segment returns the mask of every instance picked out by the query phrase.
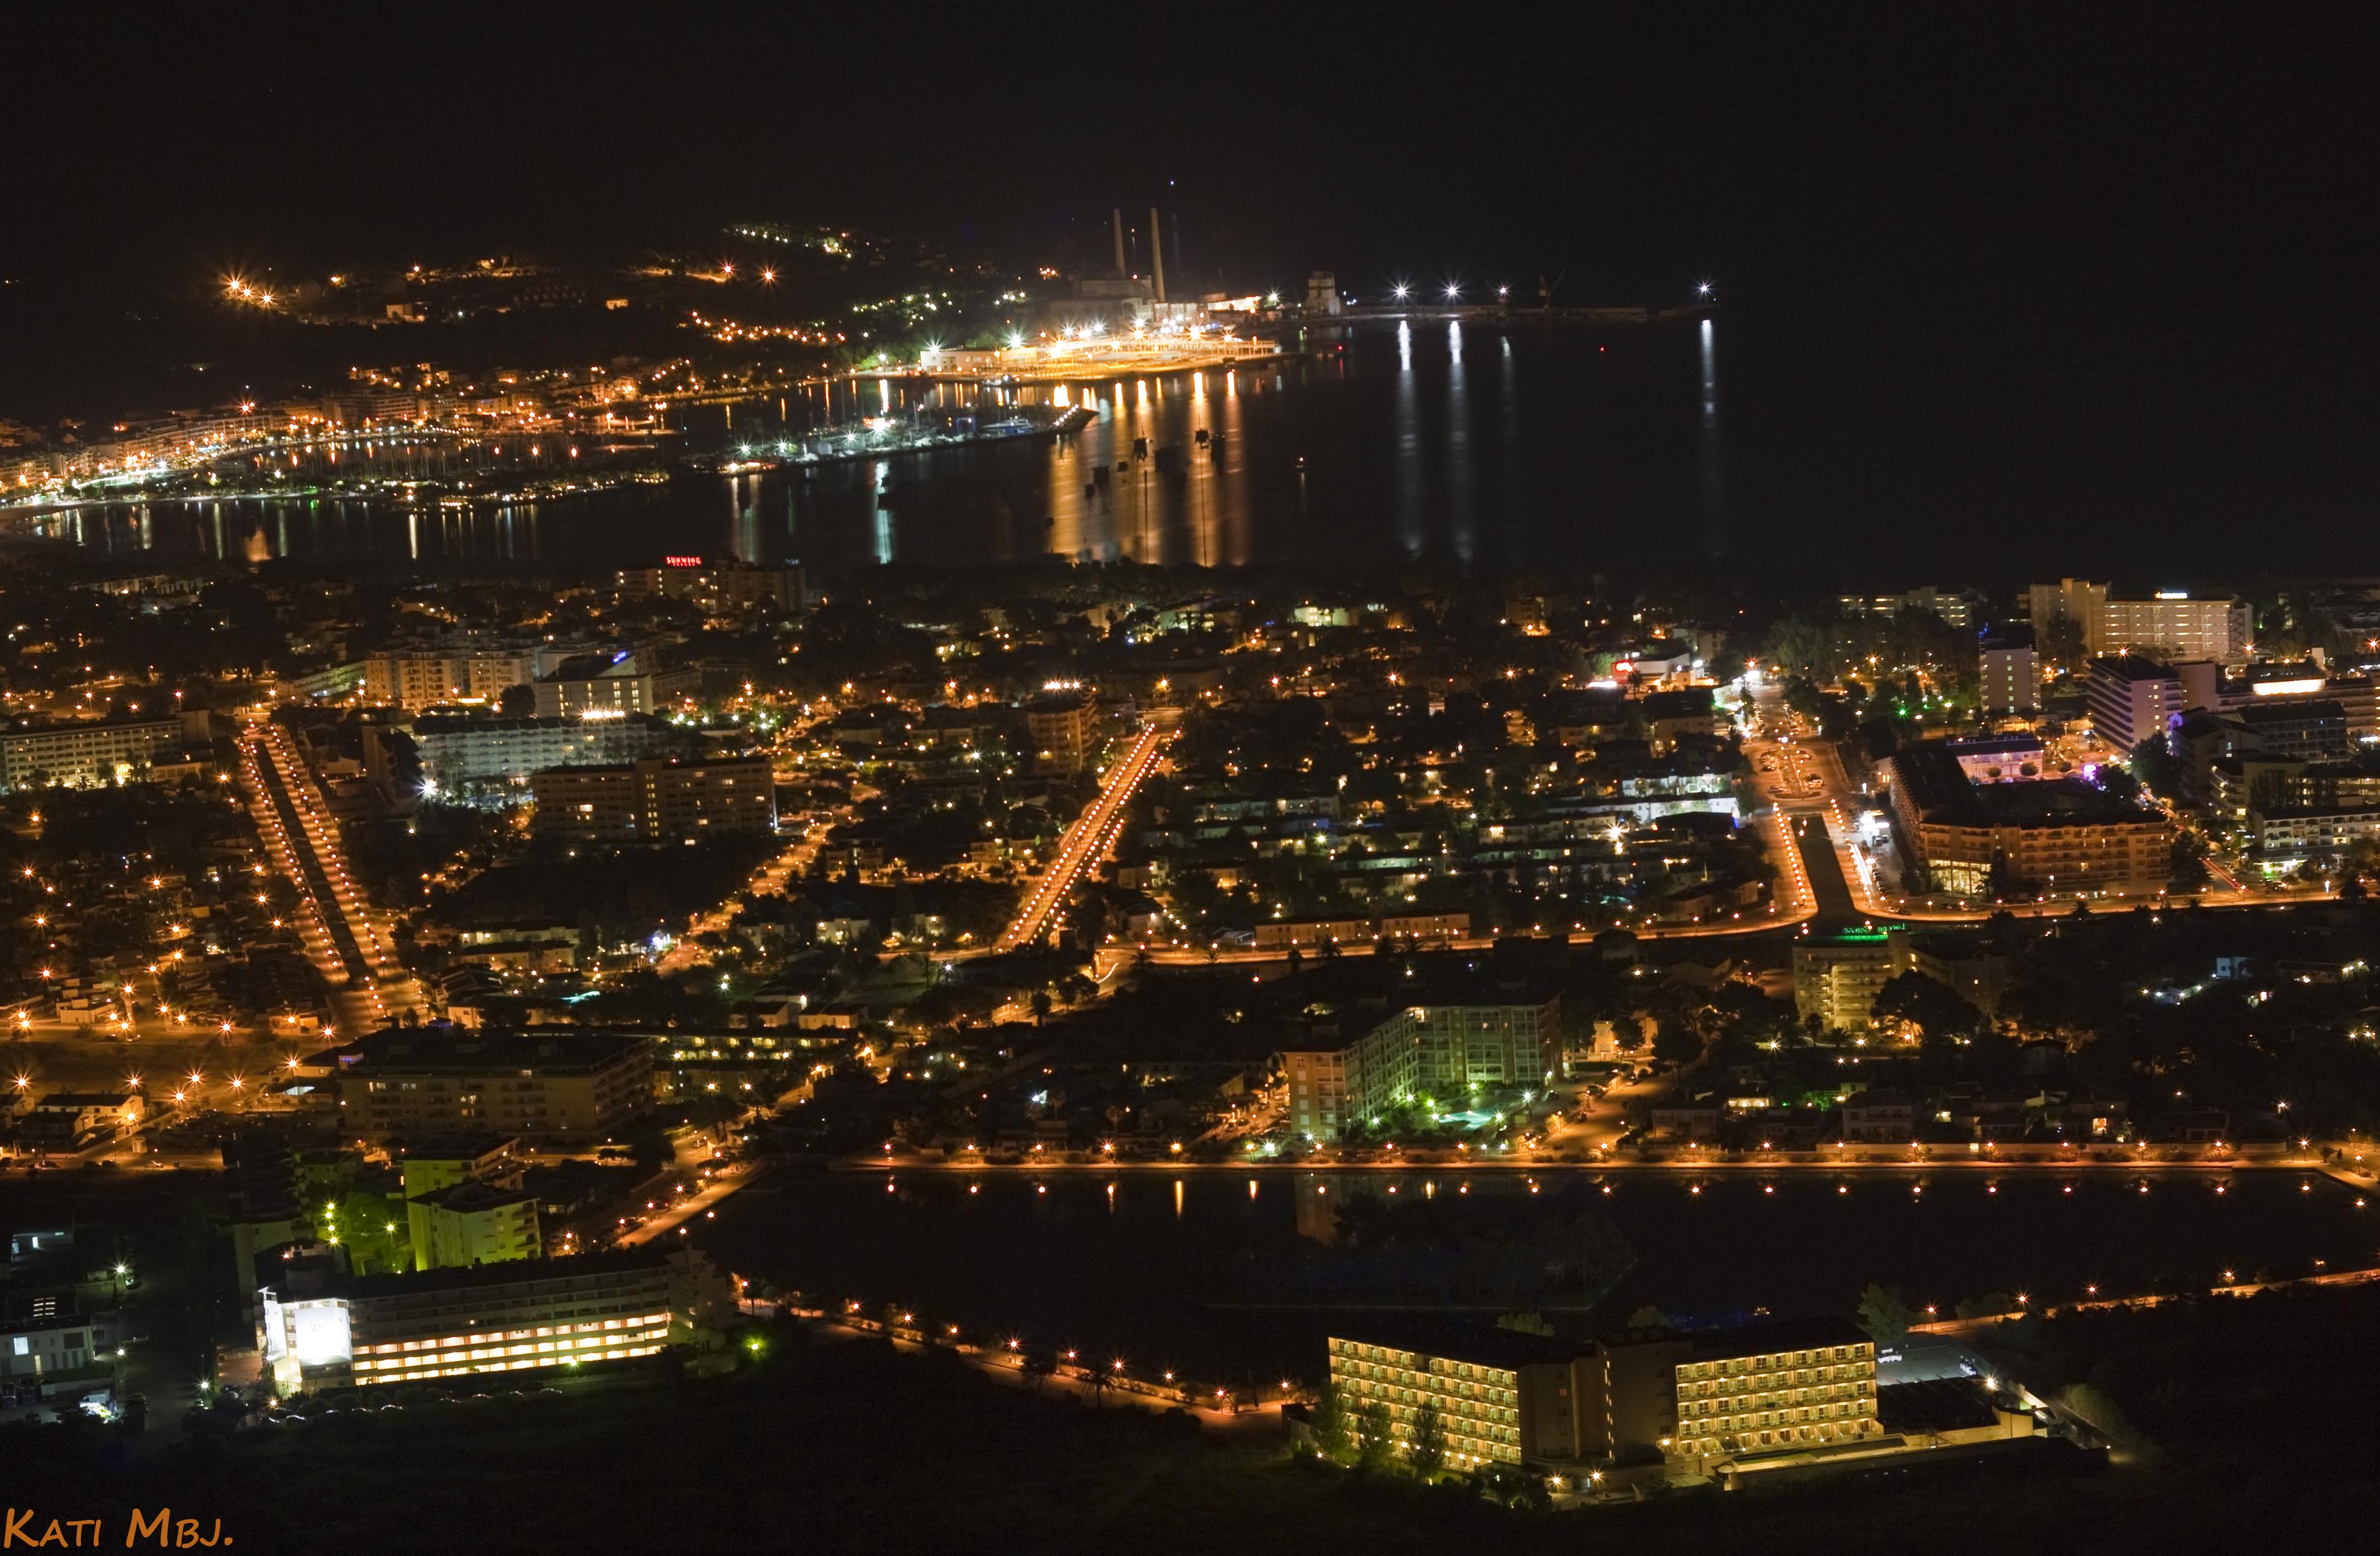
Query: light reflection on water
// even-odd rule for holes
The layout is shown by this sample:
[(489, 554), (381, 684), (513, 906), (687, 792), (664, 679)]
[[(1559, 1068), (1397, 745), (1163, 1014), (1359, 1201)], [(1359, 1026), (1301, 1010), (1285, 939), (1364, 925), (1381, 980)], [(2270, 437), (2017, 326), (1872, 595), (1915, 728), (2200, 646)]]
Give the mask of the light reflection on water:
[[(1715, 359), (1708, 337), (1682, 328), (1642, 330), (1598, 340), (1592, 332), (1473, 322), (1310, 340), (1311, 354), (1277, 362), (987, 391), (993, 407), (1065, 401), (1092, 414), (1077, 434), (738, 477), (684, 472), (663, 486), (640, 485), (514, 505), (374, 503), (338, 494), (114, 504), (34, 520), (34, 530), (113, 554), (155, 552), (252, 562), (286, 555), (553, 562), (594, 567), (650, 564), (663, 553), (801, 561), (825, 574), (900, 559), (966, 565), (1038, 556), (1224, 565), (1288, 559), (1367, 568), (1420, 561), (1459, 570), (1531, 563), (1578, 564), (1659, 550), (1687, 523), (1715, 550), (1720, 544)], [(975, 391), (844, 378), (737, 404), (671, 411), (679, 448), (759, 446), (857, 416), (965, 407)], [(593, 439), (577, 465), (558, 439), (504, 449), (433, 441), (298, 452), (290, 482), (363, 474), (429, 483), (507, 470), (509, 481), (568, 476), (603, 456)]]
[(1196, 1369), (1313, 1368), (1326, 1318), (1249, 1271), (1335, 1234), (1338, 1208), (1358, 1195), (1429, 1204), (1456, 1217), (1525, 1201), (1528, 1214), (1606, 1213), (1634, 1249), (1636, 1265), (1594, 1311), (1566, 1317), (1587, 1331), (1616, 1325), (1647, 1303), (1683, 1321), (1726, 1322), (1755, 1314), (1849, 1313), (1864, 1283), (1900, 1284), (1912, 1303), (1942, 1307), (2000, 1291), (2043, 1302), (2144, 1290), (2162, 1276), (2210, 1282), (2225, 1271), (2298, 1270), (2318, 1257), (2339, 1270), (2380, 1263), (2380, 1228), (2339, 1185), (2293, 1173), (1935, 1170), (1762, 1173), (1755, 1171), (1265, 1173), (1157, 1170), (895, 1173), (891, 1195), (878, 1175), (779, 1172), (726, 1201), (698, 1235), (735, 1271), (832, 1299), (900, 1300), (967, 1326), (1006, 1327), (1038, 1343), (1101, 1345)]

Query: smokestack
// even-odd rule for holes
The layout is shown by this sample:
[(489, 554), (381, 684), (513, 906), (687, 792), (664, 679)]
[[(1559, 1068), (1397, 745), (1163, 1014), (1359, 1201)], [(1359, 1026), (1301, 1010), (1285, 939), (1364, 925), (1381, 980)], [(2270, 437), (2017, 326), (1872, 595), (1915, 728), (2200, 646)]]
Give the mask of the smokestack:
[(1160, 230), (1158, 208), (1153, 205), (1150, 209), (1151, 226), (1150, 246), (1153, 266), (1154, 296), (1157, 302), (1162, 305), (1166, 300)]
[(1120, 208), (1111, 208), (1115, 270), (1118, 279), (1124, 278), (1128, 274), (1125, 256), (1124, 237)]

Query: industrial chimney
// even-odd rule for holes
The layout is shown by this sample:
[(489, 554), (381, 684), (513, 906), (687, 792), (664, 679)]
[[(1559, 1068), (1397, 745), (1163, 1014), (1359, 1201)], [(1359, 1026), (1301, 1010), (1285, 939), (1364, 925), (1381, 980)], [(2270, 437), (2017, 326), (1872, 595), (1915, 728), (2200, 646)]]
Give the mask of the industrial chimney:
[(1153, 205), (1150, 209), (1151, 228), (1150, 235), (1150, 251), (1152, 256), (1154, 294), (1156, 302), (1162, 305), (1167, 300), (1162, 259), (1161, 237), (1158, 208)]
[(1114, 262), (1116, 276), (1121, 280), (1128, 275), (1126, 262), (1124, 235), (1120, 208), (1111, 208), (1114, 253)]

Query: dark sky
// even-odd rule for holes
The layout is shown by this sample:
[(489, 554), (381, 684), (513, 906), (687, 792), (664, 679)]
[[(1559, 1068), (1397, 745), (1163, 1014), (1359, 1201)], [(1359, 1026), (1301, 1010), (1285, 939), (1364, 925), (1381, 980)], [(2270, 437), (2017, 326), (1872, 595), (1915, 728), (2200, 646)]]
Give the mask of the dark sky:
[(1180, 213), (1193, 267), (1252, 286), (1330, 265), (1360, 290), (1393, 274), (1516, 283), (1560, 271), (1564, 300), (1670, 300), (1713, 278), (1736, 341), (1729, 408), (1774, 483), (1801, 479), (1883, 518), (1918, 507), (1987, 525), (1996, 506), (2054, 500), (2114, 524), (2180, 504), (2199, 515), (2192, 543), (2220, 544), (2224, 523), (2362, 521), (2375, 491), (2374, 115), (2380, 19), (2350, 7), (1899, 6), (1797, 18), (1798, 6), (1343, 7), (810, 6), (747, 13), (726, 6), (67, 7), (12, 21), (8, 213), (0, 225), (0, 274), (137, 286), (267, 261), (303, 265), (706, 237), (738, 216), (818, 218), (1035, 247), (1159, 193)]

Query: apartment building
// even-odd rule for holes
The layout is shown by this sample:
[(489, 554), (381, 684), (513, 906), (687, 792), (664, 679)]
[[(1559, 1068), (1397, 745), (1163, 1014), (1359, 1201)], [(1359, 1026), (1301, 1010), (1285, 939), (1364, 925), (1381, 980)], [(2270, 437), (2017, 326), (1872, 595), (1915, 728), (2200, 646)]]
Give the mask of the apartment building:
[(698, 743), (686, 730), (655, 715), (638, 712), (613, 717), (496, 717), (446, 712), (421, 716), (413, 721), (412, 734), (424, 778), (444, 790), (459, 792), (480, 784), (525, 784), (537, 771), (577, 764), (612, 765), (672, 754), (691, 754)]
[(2166, 816), (2124, 801), (2080, 777), (1977, 785), (1961, 770), (1955, 754), (1937, 741), (1900, 751), (1888, 763), (1889, 796), (1897, 828), (1931, 890), (1968, 896), (2092, 895), (2114, 893), (2155, 893), (2171, 875), (2173, 830)]
[(536, 802), (531, 829), (539, 835), (603, 843), (690, 843), (710, 835), (772, 832), (776, 824), (773, 770), (766, 756), (698, 760), (650, 758), (627, 764), (559, 767), (535, 772), (529, 781)]
[(1828, 934), (1798, 936), (1791, 948), (1796, 1014), (1805, 1019), (1815, 1016), (1828, 1030), (1853, 1030), (1869, 1025), (1875, 998), (1896, 971), (1897, 933), (1883, 929), (1857, 928)]
[(541, 718), (578, 718), (660, 712), (672, 707), (699, 686), (699, 671), (690, 668), (659, 671), (646, 669), (633, 651), (574, 655), (540, 675), (532, 685), (535, 715)]
[(1087, 687), (1063, 687), (1034, 699), (1026, 704), (1027, 732), (1038, 772), (1046, 774), (1080, 772), (1087, 766), (1099, 745), (1099, 721), (1096, 699)]
[(1560, 1024), (1559, 998), (1539, 1003), (1416, 1005), (1396, 1012), (1355, 1042), (1337, 1050), (1285, 1051), (1280, 1057), (1288, 1084), (1292, 1128), (1318, 1141), (1332, 1140), (1354, 1124), (1405, 1105), (1459, 1110), (1486, 1091), (1542, 1087), (1560, 1064)]
[(2039, 711), (2041, 705), (2039, 669), (2035, 648), (2030, 635), (2009, 633), (1985, 638), (1978, 651), (1978, 671), (1982, 711), (1991, 716), (2027, 715)]
[(2086, 694), (2092, 726), (2101, 739), (2128, 751), (2146, 737), (2164, 737), (2171, 722), (2187, 711), (2189, 701), (2180, 677), (2172, 666), (2130, 654), (2092, 660), (2086, 675)]
[(346, 1127), (363, 1137), (495, 1131), (530, 1142), (601, 1140), (614, 1137), (652, 1109), (652, 1044), (641, 1036), (589, 1032), (560, 1036), (489, 1033), (440, 1026), (417, 1028), (392, 1027), (315, 1055), (299, 1068), (336, 1083)]
[(690, 602), (709, 614), (726, 614), (761, 605), (784, 611), (800, 608), (808, 602), (805, 570), (798, 565), (762, 565), (730, 560), (709, 562), (695, 556), (671, 556), (661, 567), (620, 570), (615, 575), (615, 589), (625, 598), (663, 598)]
[(92, 787), (135, 781), (143, 776), (158, 757), (183, 738), (179, 718), (134, 718), (36, 721), (0, 729), (0, 787), (15, 790), (49, 786)]

